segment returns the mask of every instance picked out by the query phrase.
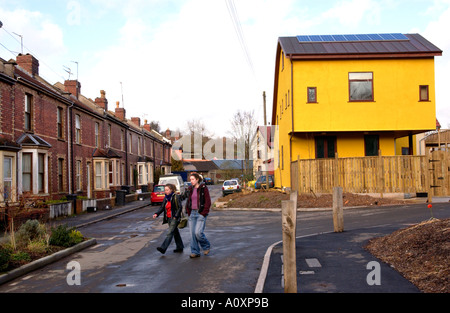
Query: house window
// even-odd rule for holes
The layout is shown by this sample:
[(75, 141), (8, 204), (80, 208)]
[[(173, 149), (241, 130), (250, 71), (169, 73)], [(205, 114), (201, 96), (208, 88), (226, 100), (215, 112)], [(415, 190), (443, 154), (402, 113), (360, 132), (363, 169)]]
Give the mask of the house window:
[(141, 137), (138, 137), (138, 155), (141, 155), (141, 147), (142, 141)]
[(145, 171), (145, 164), (139, 164), (138, 167), (138, 171), (139, 179), (138, 181), (139, 185), (143, 185), (147, 183), (143, 181), (146, 176)]
[(365, 152), (365, 156), (378, 156), (379, 150), (379, 136), (377, 135), (366, 135), (365, 137), (364, 135)]
[(129, 134), (129, 152), (131, 155), (132, 151), (132, 134)]
[(40, 193), (44, 193), (45, 191), (45, 154), (39, 153), (38, 156), (38, 192)]
[(59, 160), (58, 158), (58, 191), (60, 192), (64, 192), (63, 177), (64, 161), (65, 160), (60, 158)]
[(32, 153), (23, 153), (22, 156), (22, 191), (25, 192), (29, 192), (31, 191), (32, 183)]
[(4, 157), (3, 160), (3, 201), (8, 201), (12, 200), (12, 193), (13, 171), (13, 158), (11, 157)]
[(113, 163), (111, 160), (108, 165), (109, 167), (109, 184), (110, 186), (113, 185), (113, 180), (114, 174), (113, 167)]
[(95, 173), (95, 189), (102, 189), (102, 162), (94, 162), (95, 166), (94, 165)]
[(328, 158), (333, 158), (335, 157), (336, 149), (336, 137), (332, 136), (321, 136), (315, 138), (316, 152), (316, 157), (317, 159)]
[(24, 130), (27, 131), (32, 131), (32, 120), (33, 116), (32, 103), (32, 99), (33, 99), (32, 95), (29, 94), (25, 94), (25, 106), (24, 125)]
[(307, 90), (308, 99), (307, 100), (308, 103), (317, 103), (317, 87), (308, 87)]
[(75, 127), (76, 129), (75, 140), (77, 144), (81, 144), (81, 120), (80, 115), (75, 115)]
[(147, 179), (148, 183), (152, 183), (153, 181), (153, 168), (151, 164), (152, 163), (147, 163)]
[(125, 135), (124, 130), (121, 130), (121, 151), (124, 151), (125, 149), (125, 143), (124, 145), (125, 139)]
[(108, 132), (107, 137), (108, 135), (107, 139), (108, 143), (108, 147), (111, 147), (111, 130), (112, 132), (111, 128), (111, 124), (108, 124)]
[(57, 109), (57, 135), (58, 139), (63, 139), (63, 128), (64, 130), (63, 123), (63, 108), (59, 107)]
[(121, 163), (121, 184), (124, 185), (126, 181), (126, 174), (125, 167), (125, 163)]
[(105, 190), (110, 184), (108, 177), (109, 171), (109, 167), (110, 163), (108, 160), (104, 162), (104, 182), (103, 184)]
[(103, 190), (108, 189), (108, 188), (110, 184), (110, 177), (112, 180), (110, 169), (110, 164), (111, 164), (110, 160), (106, 159), (101, 159), (103, 160), (95, 160), (94, 163), (94, 180), (95, 178), (94, 188), (97, 190)]
[(97, 121), (95, 124), (95, 147), (97, 147), (98, 149), (99, 145), (99, 124)]
[(121, 161), (117, 160), (115, 162), (115, 175), (116, 179), (115, 181), (116, 185), (121, 185), (120, 178), (120, 162)]
[(373, 84), (373, 72), (368, 72), (366, 73), (349, 73), (349, 89), (350, 95), (349, 97), (350, 101), (374, 101)]
[(81, 191), (82, 190), (81, 177), (81, 170), (82, 164), (80, 160), (77, 160), (76, 163), (76, 189), (77, 191)]
[(429, 101), (429, 86), (427, 85), (424, 85), (420, 86), (420, 101)]

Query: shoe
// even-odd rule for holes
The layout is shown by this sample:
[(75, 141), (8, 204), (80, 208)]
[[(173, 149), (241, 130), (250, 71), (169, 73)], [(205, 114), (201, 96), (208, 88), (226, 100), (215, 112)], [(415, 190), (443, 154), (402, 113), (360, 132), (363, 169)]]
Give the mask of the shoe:
[(190, 258), (197, 258), (201, 256), (198, 254), (192, 254), (191, 253)]
[(159, 247), (156, 248), (160, 253), (165, 254), (165, 250), (163, 248)]
[(202, 253), (204, 253), (204, 255), (208, 255), (210, 253), (210, 249), (206, 250)]
[(182, 253), (183, 252), (183, 248), (178, 249), (178, 248), (172, 251), (175, 253)]

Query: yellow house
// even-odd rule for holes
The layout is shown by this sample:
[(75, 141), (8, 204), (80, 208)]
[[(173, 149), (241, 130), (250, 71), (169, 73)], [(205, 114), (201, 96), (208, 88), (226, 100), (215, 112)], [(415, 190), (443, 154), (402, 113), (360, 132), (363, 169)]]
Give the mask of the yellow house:
[(278, 126), (278, 152), (275, 156), (275, 178), (277, 187), (291, 187), (290, 162), (300, 159), (334, 158), (337, 153), (340, 158), (353, 157), (375, 156), (380, 153), (385, 156), (396, 155), (396, 139), (407, 137), (408, 153), (413, 153), (413, 135), (436, 129), (434, 56), (442, 56), (442, 51), (418, 34), (368, 34), (364, 35), (340, 35), (280, 37), (277, 48), (274, 89), (272, 124)]

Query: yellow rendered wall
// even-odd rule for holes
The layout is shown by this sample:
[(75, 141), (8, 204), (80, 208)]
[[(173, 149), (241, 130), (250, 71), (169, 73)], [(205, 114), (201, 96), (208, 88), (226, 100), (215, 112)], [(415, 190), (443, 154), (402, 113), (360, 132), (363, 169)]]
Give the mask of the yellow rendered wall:
[[(352, 131), (431, 130), (435, 128), (435, 117), (434, 59), (396, 59), (392, 60), (350, 60), (294, 61), (294, 102), (295, 130), (300, 132), (309, 131)], [(374, 102), (349, 102), (349, 72), (373, 72), (374, 91)], [(419, 102), (419, 85), (429, 85), (430, 102)], [(307, 103), (307, 87), (317, 87), (317, 103)]]

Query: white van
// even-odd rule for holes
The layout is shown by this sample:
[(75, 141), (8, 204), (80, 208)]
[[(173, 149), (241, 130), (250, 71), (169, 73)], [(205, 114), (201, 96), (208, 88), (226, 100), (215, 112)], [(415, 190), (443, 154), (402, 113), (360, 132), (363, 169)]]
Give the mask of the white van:
[(180, 175), (172, 174), (166, 174), (168, 175), (164, 175), (160, 176), (158, 185), (172, 184), (175, 185), (177, 194), (180, 194), (181, 198), (184, 199), (186, 194), (185, 190), (185, 186), (182, 178)]

